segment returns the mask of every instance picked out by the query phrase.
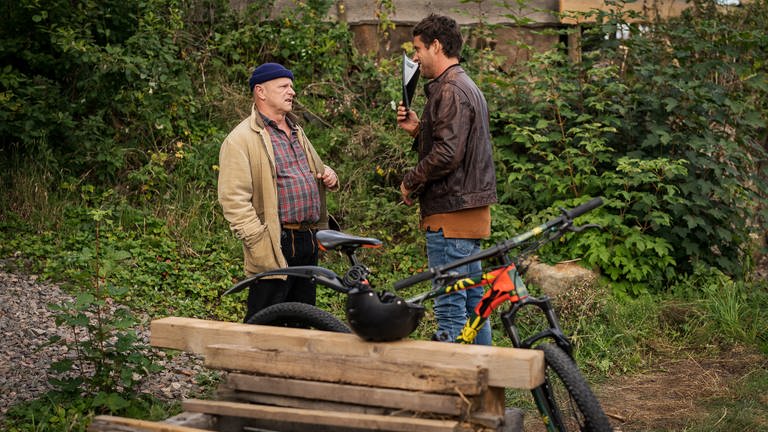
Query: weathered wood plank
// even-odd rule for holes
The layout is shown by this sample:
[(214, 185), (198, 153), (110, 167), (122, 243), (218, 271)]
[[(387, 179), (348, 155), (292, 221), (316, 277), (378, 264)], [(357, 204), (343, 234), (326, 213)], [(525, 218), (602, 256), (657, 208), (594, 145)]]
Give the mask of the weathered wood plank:
[(114, 416), (102, 415), (94, 418), (87, 428), (88, 432), (210, 432), (210, 429), (202, 429), (160, 422), (155, 422)]
[(478, 411), (483, 411), (487, 413), (503, 416), (505, 407), (505, 393), (504, 388), (498, 387), (489, 387), (487, 391), (482, 394), (479, 401)]
[(283, 396), (276, 394), (267, 394), (225, 389), (221, 388), (217, 391), (215, 399), (220, 400), (234, 402), (246, 402), (259, 404), (302, 409), (359, 413), (385, 415), (389, 414), (393, 411), (387, 408), (366, 406), (349, 403), (343, 403), (314, 399), (307, 399), (290, 396)]
[(397, 432), (468, 432), (472, 431), (471, 425), (452, 420), (434, 420), (410, 417), (402, 417), (327, 411), (309, 410), (221, 401), (187, 400), (183, 402), (183, 408), (188, 411), (227, 416), (259, 419), (276, 422), (284, 421), (295, 424), (304, 424), (310, 426), (328, 426), (349, 429), (371, 430)]
[(372, 343), (364, 341), (355, 335), (301, 329), (261, 326), (178, 317), (169, 317), (151, 321), (151, 346), (174, 349), (203, 354), (208, 345), (221, 344), (246, 346), (267, 350), (294, 351), (366, 358), (369, 363), (381, 361), (402, 361), (460, 367), (475, 366), (488, 369), (488, 384), (492, 386), (528, 389), (534, 388), (543, 382), (544, 360), (541, 351), (474, 345), (460, 345), (429, 341), (409, 340), (381, 343)]
[(241, 395), (247, 392), (295, 397), (305, 399), (337, 402), (343, 404), (349, 404), (405, 410), (415, 412), (433, 413), (460, 416), (466, 414), (469, 410), (471, 401), (459, 396), (360, 386), (272, 377), (230, 373), (222, 387), (237, 391)]
[(216, 418), (207, 414), (183, 412), (162, 421), (165, 423), (207, 430), (216, 430)]
[(204, 352), (205, 365), (212, 368), (244, 371), (273, 376), (328, 382), (439, 393), (479, 395), (487, 388), (488, 370), (475, 366), (454, 366), (430, 365), (411, 361), (381, 360), (373, 362), (366, 358), (360, 357), (298, 351), (268, 350), (244, 346), (216, 344), (208, 346)]
[[(230, 373), (215, 395), (217, 400), (252, 403), (315, 410), (347, 412), (384, 415), (417, 416), (424, 418), (431, 418), (449, 416), (455, 419), (464, 419), (470, 423), (495, 430), (504, 423), (504, 389), (493, 387), (479, 396), (468, 398), (437, 394), (325, 383)], [(306, 387), (305, 398), (295, 396), (302, 393), (296, 391), (302, 387)], [(249, 388), (256, 391), (235, 390), (234, 387)], [(433, 403), (425, 403), (422, 399), (431, 399)], [(388, 408), (370, 405), (388, 406)], [(289, 394), (294, 396), (283, 396)]]

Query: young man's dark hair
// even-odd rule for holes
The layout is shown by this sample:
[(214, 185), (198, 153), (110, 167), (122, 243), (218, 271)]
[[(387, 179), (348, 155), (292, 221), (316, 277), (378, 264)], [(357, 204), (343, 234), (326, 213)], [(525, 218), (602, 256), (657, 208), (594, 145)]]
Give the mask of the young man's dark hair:
[(435, 39), (439, 40), (443, 47), (446, 56), (450, 58), (458, 58), (462, 49), (463, 41), (460, 30), (455, 20), (449, 17), (431, 14), (415, 26), (412, 32), (414, 37), (420, 37), (423, 42), (427, 45), (431, 44)]

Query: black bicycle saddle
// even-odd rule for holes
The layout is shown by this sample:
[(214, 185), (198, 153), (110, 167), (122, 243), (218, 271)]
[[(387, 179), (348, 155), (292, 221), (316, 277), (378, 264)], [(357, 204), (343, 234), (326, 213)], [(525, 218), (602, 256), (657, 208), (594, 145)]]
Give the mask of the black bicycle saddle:
[(383, 244), (380, 240), (373, 238), (356, 236), (333, 230), (321, 230), (316, 233), (317, 240), (322, 249), (327, 250), (333, 250), (343, 246), (352, 247), (367, 247), (374, 248), (379, 247)]

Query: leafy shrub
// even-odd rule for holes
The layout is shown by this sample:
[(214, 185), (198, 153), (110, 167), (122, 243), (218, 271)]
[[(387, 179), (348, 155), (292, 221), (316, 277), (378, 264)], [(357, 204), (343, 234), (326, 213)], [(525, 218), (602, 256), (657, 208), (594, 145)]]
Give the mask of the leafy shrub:
[(96, 294), (82, 293), (74, 300), (51, 306), (56, 316), (56, 325), (71, 329), (70, 340), (56, 336), (51, 338), (49, 343), (67, 345), (76, 356), (52, 362), (49, 368), (53, 374), (50, 380), (57, 390), (63, 393), (78, 396), (82, 394), (93, 396), (92, 408), (114, 413), (129, 407), (137, 385), (150, 374), (159, 370), (153, 363), (149, 348), (139, 341), (135, 330), (138, 322), (126, 307), (117, 307), (112, 314), (107, 308), (111, 299), (119, 299), (122, 291), (108, 286), (108, 292), (97, 290)]
[(3, 151), (26, 155), (47, 154), (53, 171), (65, 170), (77, 176), (85, 173), (98, 180), (114, 180), (121, 171), (134, 166), (136, 157), (141, 158), (144, 150), (162, 144), (192, 125), (188, 122), (198, 109), (192, 93), (189, 66), (182, 58), (174, 39), (181, 24), (178, 4), (152, 0), (86, 2), (73, 7), (66, 1), (41, 2), (23, 1), (10, 8), (0, 37), (4, 48), (0, 54), (3, 64), (2, 93), (7, 102), (0, 111), (3, 121), (0, 130)]
[(662, 289), (679, 274), (689, 273), (697, 261), (720, 267), (729, 274), (742, 275), (750, 269), (749, 235), (763, 218), (759, 204), (768, 186), (758, 170), (767, 153), (758, 145), (765, 128), (765, 73), (758, 58), (744, 50), (766, 37), (759, 28), (711, 9), (698, 10), (669, 23), (654, 22), (644, 34), (617, 15), (605, 14), (593, 31), (602, 36), (606, 29), (627, 26), (635, 31), (632, 38), (620, 42), (596, 37), (600, 44), (578, 64), (568, 62), (564, 52), (552, 51), (535, 56), (524, 71), (537, 71), (531, 80), (527, 76), (498, 82), (511, 103), (494, 115), (494, 135), (498, 150), (502, 202), (524, 214), (552, 214), (551, 208), (580, 202), (580, 197), (605, 196), (607, 206), (588, 218), (607, 227), (604, 233), (581, 236), (560, 255), (580, 255), (611, 278), (617, 291), (635, 294)]

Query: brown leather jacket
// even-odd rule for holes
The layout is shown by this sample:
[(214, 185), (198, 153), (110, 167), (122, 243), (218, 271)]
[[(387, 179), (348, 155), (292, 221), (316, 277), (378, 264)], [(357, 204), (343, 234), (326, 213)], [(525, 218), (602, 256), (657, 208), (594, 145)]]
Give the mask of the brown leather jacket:
[(489, 205), (497, 202), (495, 173), (489, 127), (489, 117), (486, 100), (476, 85), (459, 65), (450, 67), (439, 76), (425, 85), (427, 102), (421, 117), (420, 127), (414, 146), (418, 148), (419, 163), (403, 177), (405, 187), (418, 193), (422, 217)]

